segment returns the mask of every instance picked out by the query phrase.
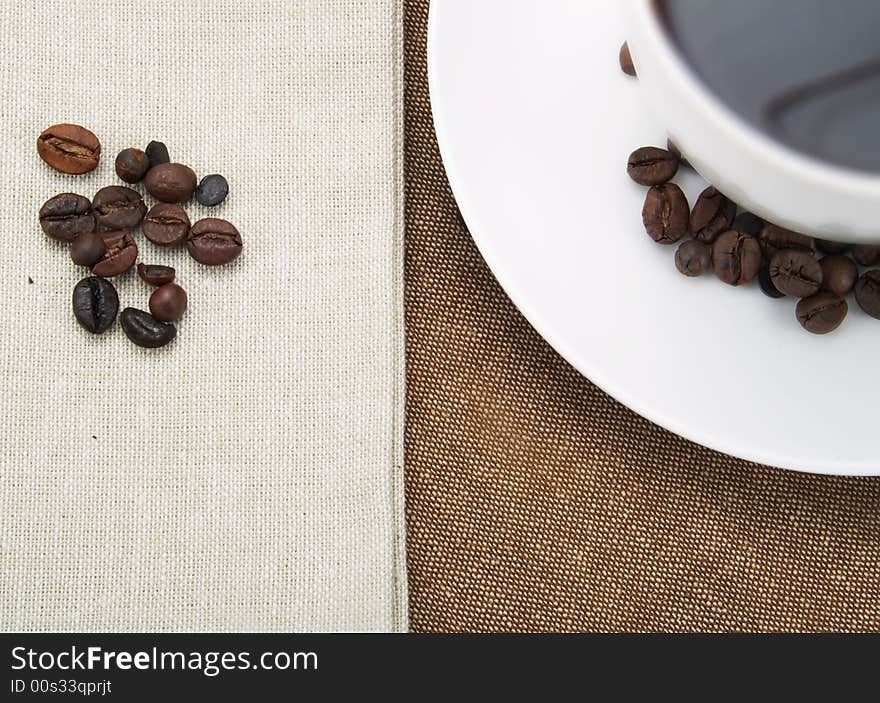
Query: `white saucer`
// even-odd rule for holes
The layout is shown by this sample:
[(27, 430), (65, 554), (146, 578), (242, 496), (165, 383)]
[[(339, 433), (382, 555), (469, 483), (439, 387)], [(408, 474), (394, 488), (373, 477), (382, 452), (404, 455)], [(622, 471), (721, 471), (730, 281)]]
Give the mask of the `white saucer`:
[[(448, 176), (464, 218), (484, 258), (516, 305), (552, 346), (589, 379), (635, 411), (671, 431), (717, 450), (765, 464), (819, 473), (880, 475), (880, 322), (862, 313), (850, 296), (850, 314), (838, 331), (820, 338), (803, 331), (795, 317), (793, 299), (768, 300), (756, 286), (730, 288), (712, 276), (687, 280), (674, 269), (674, 248), (654, 244), (643, 231), (640, 214), (645, 192), (625, 175), (626, 158), (633, 149), (646, 144), (665, 145), (665, 132), (641, 103), (638, 82), (620, 73), (617, 54), (626, 33), (616, 3), (578, 0), (435, 0), (431, 5), (429, 36), (429, 76), (437, 134)], [(676, 178), (692, 203), (706, 182), (684, 168)]]

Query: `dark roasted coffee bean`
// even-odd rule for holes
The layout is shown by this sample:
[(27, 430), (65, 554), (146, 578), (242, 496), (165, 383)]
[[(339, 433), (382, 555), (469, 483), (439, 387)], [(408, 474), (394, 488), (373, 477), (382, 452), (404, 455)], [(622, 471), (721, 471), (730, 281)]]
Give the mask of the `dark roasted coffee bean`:
[(119, 230), (99, 233), (106, 248), (106, 252), (103, 258), (92, 266), (92, 271), (96, 276), (111, 277), (124, 273), (132, 267), (137, 259), (138, 253), (138, 248), (129, 230)]
[(63, 241), (73, 241), (81, 234), (94, 231), (96, 225), (91, 202), (85, 197), (70, 193), (64, 193), (55, 196), (46, 201), (40, 209), (39, 214), (40, 225), (45, 234), (55, 239)]
[(854, 261), (846, 256), (837, 254), (823, 257), (819, 262), (822, 269), (823, 279), (821, 288), (845, 297), (853, 288), (858, 277), (858, 268)]
[(670, 183), (651, 187), (647, 193), (642, 212), (643, 223), (648, 234), (658, 243), (669, 244), (676, 242), (687, 233), (689, 224), (689, 208), (685, 195), (677, 185)]
[(700, 276), (711, 269), (712, 264), (711, 259), (711, 250), (709, 246), (702, 242), (693, 239), (683, 242), (678, 248), (675, 255), (675, 264), (678, 271), (687, 276), (691, 277)]
[(93, 198), (92, 205), (98, 227), (107, 230), (137, 227), (142, 221), (147, 210), (141, 195), (136, 191), (130, 188), (122, 186), (108, 186), (98, 191)]
[(785, 294), (779, 291), (774, 285), (769, 272), (769, 266), (765, 265), (760, 270), (758, 276), (759, 285), (763, 293), (767, 296), (771, 298), (777, 299), (785, 297)]
[(190, 220), (186, 212), (180, 205), (168, 203), (159, 203), (150, 209), (144, 220), (142, 228), (145, 236), (154, 243), (163, 246), (173, 246), (185, 241), (191, 226)]
[(624, 42), (621, 46), (619, 52), (619, 62), (621, 70), (628, 75), (632, 76), (636, 76), (636, 72), (627, 42)]
[(809, 297), (819, 291), (823, 280), (823, 274), (822, 267), (812, 254), (797, 249), (788, 249), (776, 252), (770, 261), (769, 270), (771, 278), (775, 286), (779, 291), (791, 296), (801, 298)]
[(768, 261), (780, 250), (795, 249), (812, 253), (814, 249), (814, 242), (813, 238), (766, 222), (758, 237), (759, 242), (764, 256)]
[(873, 269), (863, 273), (859, 278), (855, 285), (854, 289), (856, 301), (863, 311), (872, 317), (880, 320), (880, 269)]
[(176, 327), (172, 324), (161, 322), (147, 312), (132, 308), (126, 308), (121, 312), (120, 319), (122, 327), (127, 337), (138, 346), (149, 348), (158, 348), (166, 345), (176, 337)]
[(816, 245), (818, 250), (826, 254), (842, 254), (849, 248), (850, 244), (822, 239), (816, 239)]
[(160, 265), (149, 265), (142, 263), (138, 263), (137, 267), (137, 271), (140, 278), (147, 283), (153, 286), (161, 286), (173, 282), (176, 274), (175, 269), (171, 267)]
[(135, 183), (141, 181), (150, 167), (150, 162), (145, 152), (139, 149), (132, 148), (128, 148), (121, 151), (117, 156), (115, 162), (115, 170), (120, 179), (129, 183)]
[(145, 153), (149, 161), (150, 167), (170, 162), (170, 158), (169, 153), (165, 144), (157, 141), (152, 141), (146, 146)]
[(97, 167), (100, 158), (101, 146), (97, 137), (90, 131), (80, 126), (69, 124), (59, 124), (48, 128), (42, 132), (37, 141), (37, 150), (40, 157), (50, 166), (56, 170), (68, 174), (81, 174), (91, 171)]
[(796, 307), (796, 315), (802, 326), (808, 331), (815, 334), (825, 334), (833, 331), (841, 324), (848, 312), (848, 305), (843, 298), (828, 291), (822, 291), (799, 301)]
[(71, 259), (75, 264), (80, 266), (91, 267), (103, 258), (106, 253), (106, 248), (103, 239), (99, 233), (89, 232), (80, 235), (72, 244), (70, 248), (70, 255)]
[(859, 265), (866, 266), (873, 266), (880, 262), (880, 245), (854, 245), (852, 249), (852, 256)]
[(197, 186), (196, 174), (188, 167), (182, 164), (172, 163), (166, 163), (154, 166), (149, 170), (145, 178), (145, 186), (148, 192), (160, 201), (171, 203), (178, 203), (187, 200), (195, 190)]
[(730, 229), (736, 213), (736, 205), (719, 191), (710, 185), (700, 193), (691, 213), (690, 218), (690, 230), (694, 238), (708, 244), (713, 243), (721, 233)]
[(164, 322), (172, 322), (180, 319), (183, 315), (187, 308), (187, 295), (182, 287), (174, 283), (168, 283), (155, 289), (149, 299), (149, 310), (155, 318)]
[(73, 312), (76, 319), (83, 328), (94, 334), (99, 334), (107, 330), (112, 324), (116, 317), (119, 305), (118, 295), (112, 283), (103, 278), (92, 276), (82, 280), (75, 286), (73, 294)]
[(744, 211), (735, 217), (733, 222), (731, 228), (758, 238), (764, 225), (764, 220), (750, 212)]
[(712, 255), (714, 271), (719, 279), (728, 284), (736, 286), (748, 283), (756, 277), (760, 269), (762, 260), (760, 246), (755, 238), (735, 230), (729, 230), (719, 236), (713, 246)]
[(677, 158), (668, 151), (657, 147), (649, 146), (636, 149), (628, 158), (627, 171), (628, 175), (637, 183), (648, 186), (664, 183), (672, 178), (678, 170), (679, 163)]
[(204, 177), (201, 181), (195, 192), (196, 200), (201, 204), (205, 206), (215, 206), (221, 203), (227, 197), (229, 189), (228, 182), (222, 175), (217, 174), (213, 174)]
[(187, 249), (193, 258), (203, 264), (211, 266), (226, 264), (234, 260), (240, 255), (243, 245), (241, 236), (235, 226), (225, 220), (214, 218), (205, 218), (195, 223), (192, 227), (187, 240)]

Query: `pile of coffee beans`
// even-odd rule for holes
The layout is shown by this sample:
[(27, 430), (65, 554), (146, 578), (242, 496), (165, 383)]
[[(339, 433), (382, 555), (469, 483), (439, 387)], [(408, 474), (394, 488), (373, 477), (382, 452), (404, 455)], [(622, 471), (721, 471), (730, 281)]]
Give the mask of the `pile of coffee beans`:
[[(176, 269), (166, 266), (138, 263), (139, 252), (136, 236), (138, 227), (151, 243), (164, 247), (174, 247), (185, 243), (191, 257), (203, 265), (218, 266), (232, 262), (242, 253), (242, 238), (236, 227), (223, 219), (207, 218), (192, 223), (182, 204), (194, 195), (201, 205), (213, 207), (224, 201), (229, 191), (228, 181), (219, 174), (207, 175), (199, 182), (194, 171), (186, 165), (171, 162), (167, 146), (154, 140), (145, 149), (127, 148), (120, 151), (115, 160), (115, 173), (125, 184), (143, 183), (147, 193), (160, 202), (149, 208), (140, 192), (127, 186), (110, 185), (97, 191), (91, 199), (75, 193), (62, 193), (49, 198), (39, 210), (39, 221), (43, 232), (52, 239), (69, 244), (69, 255), (75, 265), (90, 268), (91, 275), (76, 284), (73, 294), (73, 314), (80, 326), (92, 334), (100, 334), (112, 327), (119, 311), (119, 295), (109, 278), (125, 274), (137, 264), (138, 277), (154, 288), (148, 302), (149, 312), (129, 307), (119, 313), (121, 327), (130, 340), (141, 347), (152, 348), (165, 346), (177, 336), (176, 322), (182, 318), (188, 303), (186, 291), (175, 282)], [(60, 124), (45, 129), (37, 141), (37, 152), (41, 159), (57, 171), (67, 174), (85, 174), (99, 166), (101, 143), (91, 131), (78, 125)]]
[[(627, 173), (633, 181), (648, 188), (642, 211), (644, 229), (654, 241), (661, 244), (678, 244), (674, 259), (676, 268), (685, 276), (696, 277), (712, 271), (722, 282), (735, 286), (745, 286), (756, 280), (762, 292), (770, 298), (797, 298), (795, 316), (805, 330), (815, 334), (826, 334), (838, 328), (849, 312), (846, 297), (852, 291), (859, 308), (872, 317), (880, 320), (880, 268), (870, 268), (880, 264), (880, 245), (854, 245), (818, 239), (777, 226), (749, 212), (739, 210), (736, 204), (713, 186), (704, 189), (691, 209), (683, 191), (671, 180), (682, 166), (691, 167), (673, 143), (667, 140), (667, 148), (644, 146), (631, 153), (627, 162)], [(621, 69), (629, 76), (637, 75), (625, 42), (619, 55)]]

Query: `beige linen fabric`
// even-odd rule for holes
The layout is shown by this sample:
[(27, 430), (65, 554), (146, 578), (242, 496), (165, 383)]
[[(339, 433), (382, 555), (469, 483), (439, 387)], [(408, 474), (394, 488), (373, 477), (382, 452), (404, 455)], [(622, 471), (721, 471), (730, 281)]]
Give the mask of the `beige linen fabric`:
[[(4, 144), (0, 181), (1, 411), (0, 438), (0, 627), (5, 630), (400, 630), (406, 627), (401, 490), (402, 327), (401, 319), (400, 12), (397, 0), (311, 0), (236, 3), (160, 0), (20, 3), (0, 0), (0, 123)], [(91, 196), (101, 186), (117, 183), (112, 161), (120, 149), (165, 140), (173, 157), (203, 174), (222, 171), (232, 183), (229, 200), (211, 213), (236, 223), (244, 237), (245, 251), (236, 264), (216, 270), (200, 266), (182, 250), (161, 250), (137, 235), (144, 262), (174, 265), (191, 305), (171, 348), (149, 351), (132, 346), (118, 327), (96, 338), (78, 328), (69, 310), (72, 287), (85, 272), (72, 266), (64, 247), (42, 236), (36, 212), (47, 197), (68, 190)], [(105, 148), (100, 168), (87, 176), (58, 175), (38, 160), (33, 143), (44, 126), (66, 121), (83, 124), (97, 133)], [(123, 306), (146, 307), (149, 289), (130, 272), (117, 283)], [(209, 213), (196, 205), (188, 207), (193, 221)]]

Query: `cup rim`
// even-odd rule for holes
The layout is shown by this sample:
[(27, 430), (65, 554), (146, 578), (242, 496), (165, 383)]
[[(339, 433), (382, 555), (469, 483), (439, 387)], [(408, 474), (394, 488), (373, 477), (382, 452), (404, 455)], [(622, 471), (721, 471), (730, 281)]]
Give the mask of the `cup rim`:
[(691, 106), (695, 109), (703, 111), (703, 118), (712, 122), (732, 141), (746, 146), (750, 152), (764, 152), (797, 180), (807, 179), (817, 183), (826, 184), (829, 190), (845, 189), (851, 193), (855, 191), (864, 196), (880, 196), (880, 175), (824, 161), (775, 140), (752, 125), (725, 103), (696, 73), (687, 63), (673, 42), (656, 8), (657, 0), (636, 0), (636, 15), (641, 25), (643, 36), (648, 38), (669, 77), (687, 92), (696, 97)]

